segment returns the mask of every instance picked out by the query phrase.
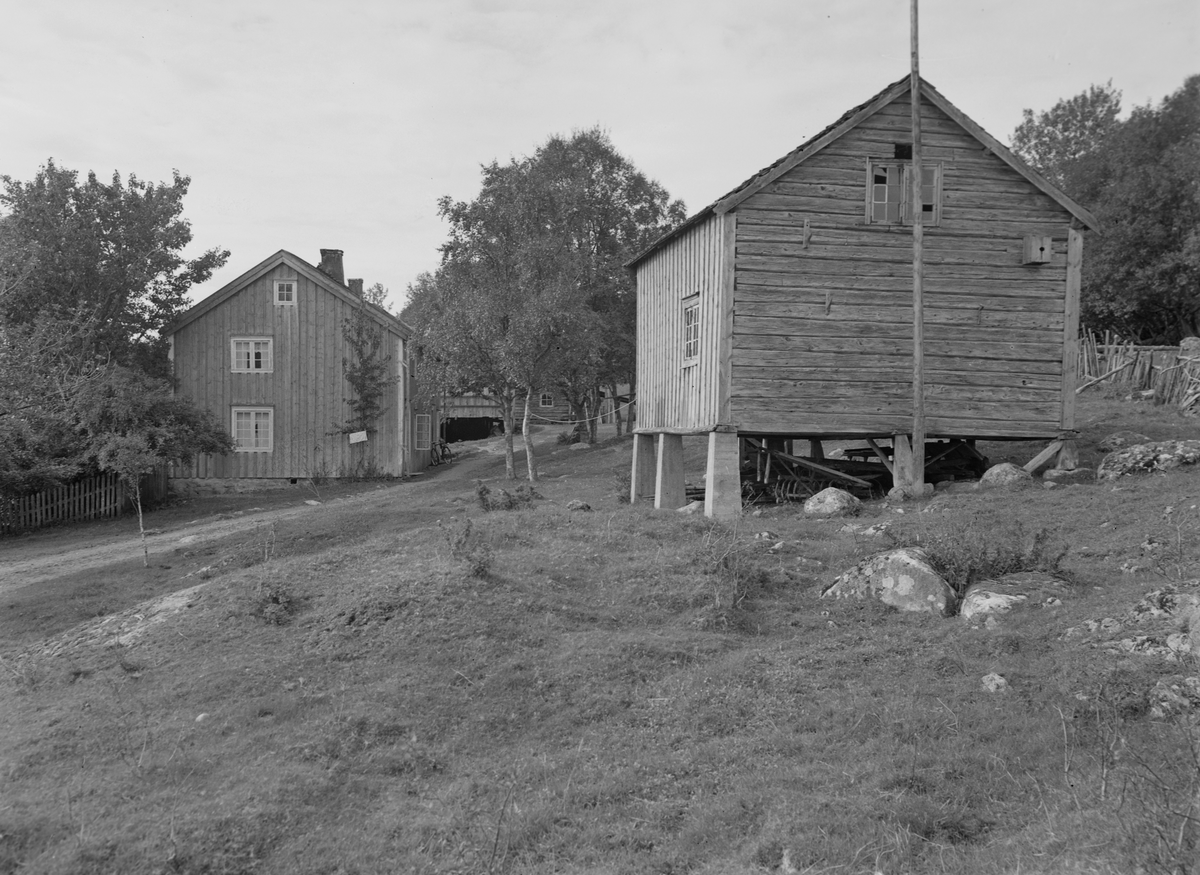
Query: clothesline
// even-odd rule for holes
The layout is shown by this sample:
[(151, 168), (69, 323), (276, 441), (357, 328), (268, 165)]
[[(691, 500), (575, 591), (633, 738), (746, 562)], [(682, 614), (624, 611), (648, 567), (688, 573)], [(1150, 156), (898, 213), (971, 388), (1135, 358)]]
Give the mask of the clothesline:
[[(579, 424), (601, 420), (603, 416), (608, 414), (603, 414), (581, 420), (554, 420), (543, 417), (537, 414), (531, 413), (530, 416), (544, 422), (552, 424)], [(631, 401), (613, 409), (613, 414), (625, 408), (632, 406), (635, 402)]]

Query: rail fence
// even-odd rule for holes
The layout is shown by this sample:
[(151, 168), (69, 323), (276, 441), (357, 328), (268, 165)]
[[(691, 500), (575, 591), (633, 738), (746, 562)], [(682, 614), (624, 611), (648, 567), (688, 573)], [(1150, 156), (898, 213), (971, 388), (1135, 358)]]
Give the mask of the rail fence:
[(1185, 342), (1184, 346), (1139, 346), (1129, 342), (1121, 342), (1114, 335), (1091, 334), (1081, 337), (1079, 364), (1079, 383), (1077, 393), (1101, 383), (1120, 386), (1130, 392), (1151, 392), (1154, 403), (1175, 406), (1186, 410), (1200, 403), (1200, 344)]
[[(116, 475), (109, 474), (82, 479), (47, 490), (13, 499), (0, 499), (0, 535), (35, 529), (57, 523), (82, 521), (116, 517), (134, 508), (132, 490)], [(143, 506), (153, 505), (165, 499), (168, 492), (168, 469), (164, 466), (141, 477), (140, 484)]]

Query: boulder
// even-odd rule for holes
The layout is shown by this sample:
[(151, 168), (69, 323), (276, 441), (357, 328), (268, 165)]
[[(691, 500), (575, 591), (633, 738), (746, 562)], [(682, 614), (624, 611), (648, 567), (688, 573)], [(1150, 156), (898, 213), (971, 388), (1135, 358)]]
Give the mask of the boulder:
[(827, 517), (840, 516), (856, 516), (862, 511), (862, 502), (850, 493), (834, 487), (828, 487), (809, 498), (804, 503), (803, 510), (806, 515)]
[(1200, 440), (1169, 440), (1139, 444), (1112, 452), (1103, 459), (1097, 470), (1097, 480), (1111, 480), (1132, 474), (1171, 470), (1177, 467), (1200, 462)]
[(1018, 488), (1028, 485), (1032, 482), (1032, 475), (1019, 466), (1009, 463), (1001, 463), (991, 467), (984, 473), (979, 482), (980, 488)]
[(1061, 604), (1060, 596), (1064, 593), (1067, 585), (1064, 581), (1051, 575), (1039, 572), (1017, 572), (994, 579), (983, 580), (969, 586), (963, 596), (959, 609), (960, 616), (969, 621), (981, 616), (1005, 613), (1020, 605), (1032, 605)]
[(1200, 711), (1200, 677), (1174, 675), (1159, 680), (1149, 693), (1150, 714), (1153, 719), (1169, 719)]
[(1118, 431), (1103, 439), (1098, 445), (1099, 449), (1106, 453), (1110, 453), (1114, 451), (1132, 446), (1151, 442), (1151, 438), (1142, 434), (1131, 431)]
[(571, 499), (565, 506), (568, 511), (591, 511), (592, 509), (589, 504), (581, 500), (575, 499)]
[(847, 598), (860, 598), (873, 597), (900, 610), (937, 613), (944, 616), (953, 614), (957, 599), (953, 588), (930, 566), (927, 556), (920, 548), (908, 547), (885, 552), (866, 559), (837, 577), (822, 593), (822, 597)]

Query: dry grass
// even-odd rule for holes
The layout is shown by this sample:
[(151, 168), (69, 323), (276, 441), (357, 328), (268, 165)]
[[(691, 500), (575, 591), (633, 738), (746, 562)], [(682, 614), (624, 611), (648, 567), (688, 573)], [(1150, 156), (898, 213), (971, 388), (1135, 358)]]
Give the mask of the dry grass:
[[(1075, 582), (1061, 606), (1016, 613), (992, 630), (861, 602), (818, 601), (821, 586), (848, 564), (883, 544), (779, 507), (730, 527), (618, 503), (612, 478), (629, 460), (624, 446), (554, 454), (536, 498), (507, 511), (482, 511), (466, 481), (460, 518), (294, 556), (270, 555), (215, 577), (179, 618), (154, 625), (130, 646), (83, 644), (51, 655), (40, 646), (4, 656), (0, 680), (0, 873), (381, 873), (1082, 872), (1194, 872), (1199, 831), (1180, 814), (1200, 788), (1195, 728), (1149, 718), (1144, 695), (1158, 678), (1198, 667), (1108, 652), (1062, 634), (1089, 618), (1120, 615), (1142, 593), (1197, 566), (1197, 540), (1176, 537), (1169, 562), (1144, 553), (1146, 538), (1192, 524), (1184, 511), (1200, 497), (1200, 476), (1186, 471), (1121, 483), (985, 496), (965, 491), (921, 504), (867, 511), (968, 555), (1004, 521), (1020, 520), (1023, 541), (1044, 528), (1068, 548), (1060, 563)], [(979, 679), (996, 671), (1010, 682), (1006, 693), (986, 693)], [(563, 504), (584, 497), (595, 511), (568, 513)]]

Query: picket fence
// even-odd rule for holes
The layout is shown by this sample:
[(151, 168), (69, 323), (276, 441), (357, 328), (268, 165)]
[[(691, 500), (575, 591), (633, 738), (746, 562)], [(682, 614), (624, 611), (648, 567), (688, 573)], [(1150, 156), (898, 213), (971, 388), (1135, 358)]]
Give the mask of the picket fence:
[[(132, 492), (118, 476), (109, 474), (79, 480), (54, 488), (7, 501), (6, 506), (0, 509), (0, 533), (6, 534), (34, 529), (57, 523), (82, 521), (116, 517), (134, 509)], [(140, 481), (143, 507), (162, 501), (168, 493), (168, 469), (164, 466), (151, 473), (143, 475)]]

